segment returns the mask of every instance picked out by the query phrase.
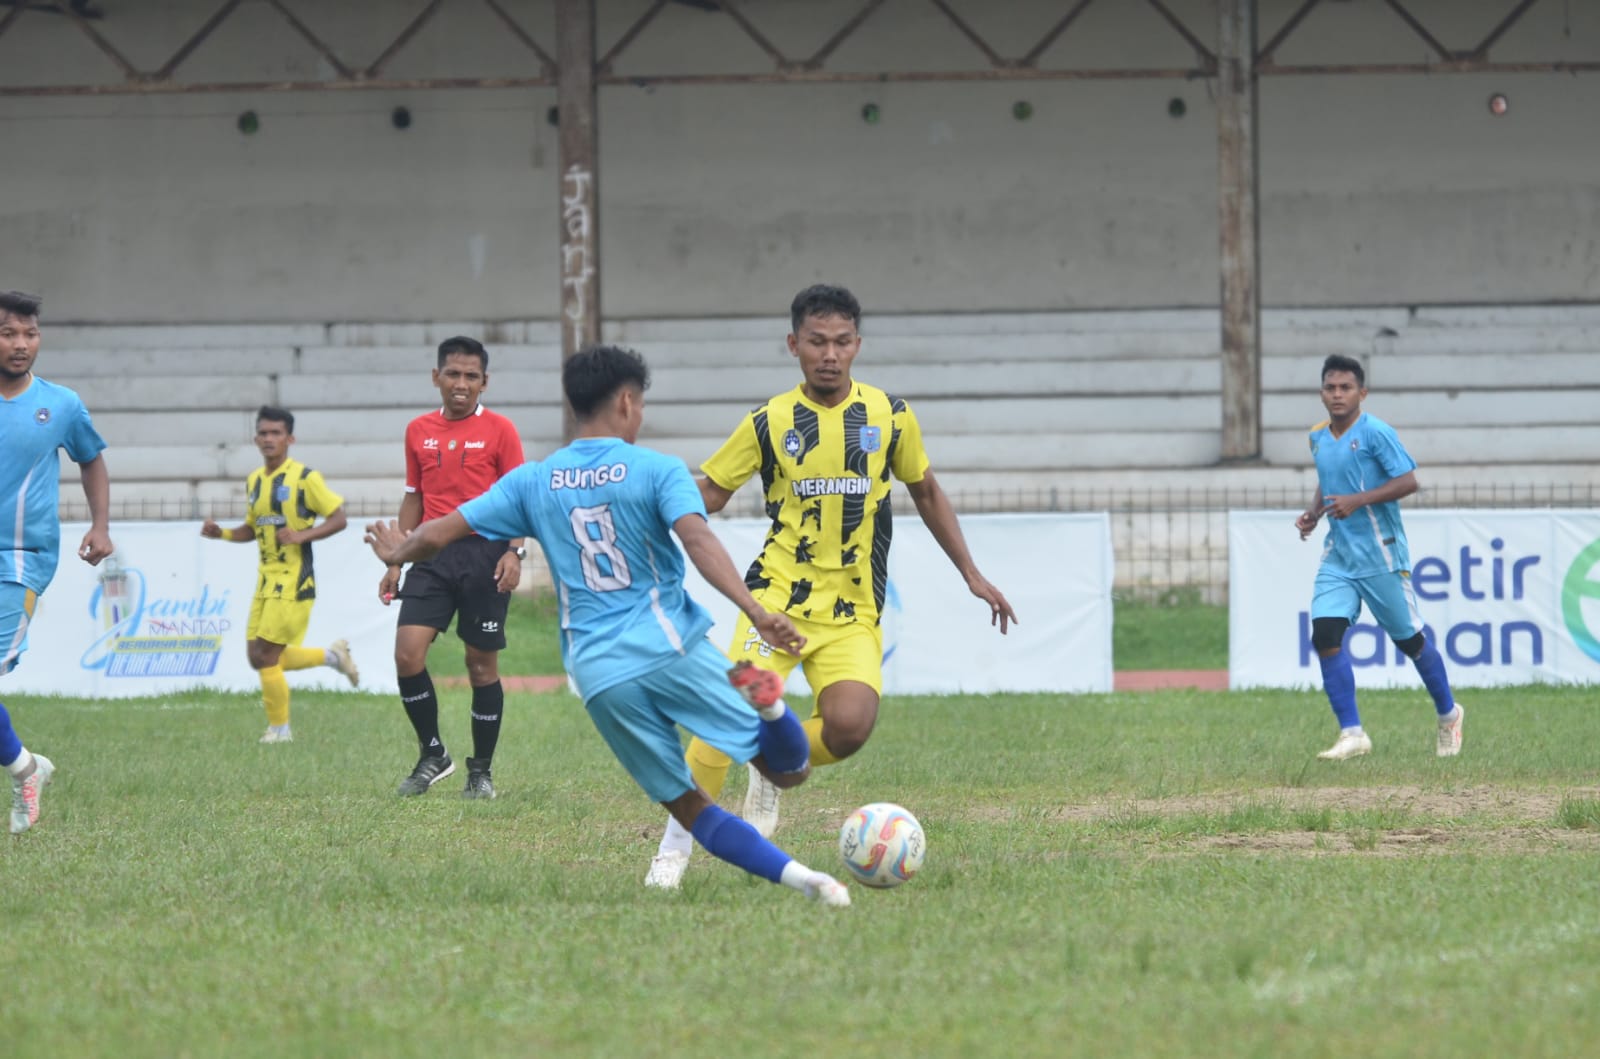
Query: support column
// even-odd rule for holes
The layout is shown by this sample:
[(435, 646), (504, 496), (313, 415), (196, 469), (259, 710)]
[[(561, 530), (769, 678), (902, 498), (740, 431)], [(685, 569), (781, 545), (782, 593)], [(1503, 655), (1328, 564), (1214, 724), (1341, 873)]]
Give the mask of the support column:
[(1257, 86), (1254, 57), (1256, 44), (1256, 0), (1218, 0), (1218, 128), (1222, 386), (1222, 457), (1224, 461), (1253, 461), (1261, 458), (1261, 369), (1258, 218)]
[[(601, 321), (597, 153), (596, 29), (594, 0), (557, 0), (555, 13), (557, 42), (561, 219), (561, 291), (562, 357), (564, 364), (579, 348), (599, 341)], [(563, 403), (563, 437), (570, 441), (576, 434), (572, 410)]]

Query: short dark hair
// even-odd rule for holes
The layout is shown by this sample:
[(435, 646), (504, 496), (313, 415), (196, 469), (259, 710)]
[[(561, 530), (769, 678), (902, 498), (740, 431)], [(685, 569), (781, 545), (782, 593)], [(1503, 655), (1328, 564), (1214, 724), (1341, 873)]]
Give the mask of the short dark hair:
[(1327, 375), (1331, 372), (1351, 372), (1355, 377), (1359, 388), (1365, 388), (1365, 375), (1363, 366), (1358, 360), (1344, 355), (1334, 354), (1327, 357), (1324, 361), (1320, 378), (1325, 380)]
[(489, 365), (489, 354), (483, 345), (476, 340), (465, 336), (456, 336), (445, 339), (439, 346), (437, 354), (437, 367), (444, 367), (450, 354), (461, 354), (475, 356), (480, 359), (481, 369), (487, 373)]
[(295, 419), (292, 413), (282, 408), (263, 404), (258, 410), (256, 417), (257, 427), (263, 420), (283, 423), (288, 434), (293, 435)]
[(562, 373), (563, 390), (578, 419), (589, 419), (624, 386), (635, 385), (642, 391), (648, 389), (650, 382), (649, 370), (642, 356), (637, 352), (612, 345), (593, 345), (581, 349), (565, 362)]
[(0, 313), (24, 317), (38, 317), (43, 300), (38, 296), (14, 290), (0, 292)]
[(806, 318), (810, 316), (845, 316), (859, 331), (861, 314), (860, 303), (847, 288), (818, 284), (800, 291), (795, 297), (791, 306), (791, 318), (792, 332), (797, 334)]

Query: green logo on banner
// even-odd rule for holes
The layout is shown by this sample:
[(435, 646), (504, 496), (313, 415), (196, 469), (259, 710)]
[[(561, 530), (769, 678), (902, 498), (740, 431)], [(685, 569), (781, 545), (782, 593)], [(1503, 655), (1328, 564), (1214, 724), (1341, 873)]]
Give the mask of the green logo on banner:
[(1600, 540), (1595, 540), (1576, 557), (1562, 584), (1561, 604), (1563, 616), (1570, 634), (1581, 650), (1593, 660), (1600, 662), (1600, 640), (1585, 620), (1583, 604), (1586, 599), (1600, 602), (1600, 581), (1592, 577), (1600, 563)]

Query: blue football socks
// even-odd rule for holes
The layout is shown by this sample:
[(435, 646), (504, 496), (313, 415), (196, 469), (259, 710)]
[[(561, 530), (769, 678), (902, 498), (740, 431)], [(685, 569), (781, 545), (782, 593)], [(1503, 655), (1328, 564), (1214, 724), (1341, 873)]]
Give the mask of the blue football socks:
[(749, 824), (718, 806), (711, 805), (700, 813), (692, 828), (693, 837), (711, 854), (746, 871), (775, 883), (780, 882), (784, 868), (793, 858), (764, 838)]
[(779, 773), (794, 773), (804, 769), (809, 756), (809, 738), (802, 724), (792, 711), (786, 708), (777, 720), (761, 722), (758, 732), (758, 749), (770, 770)]
[(21, 755), (23, 747), (13, 728), (9, 715), (3, 704), (0, 704), (0, 767), (10, 766)]
[(1341, 729), (1360, 727), (1360, 718), (1357, 706), (1353, 666), (1347, 653), (1342, 649), (1331, 655), (1319, 657), (1325, 691)]
[(1424, 643), (1423, 649), (1413, 661), (1415, 666), (1434, 702), (1437, 714), (1441, 717), (1448, 715), (1454, 708), (1453, 694), (1451, 690), (1443, 661), (1432, 640), (1428, 639)]

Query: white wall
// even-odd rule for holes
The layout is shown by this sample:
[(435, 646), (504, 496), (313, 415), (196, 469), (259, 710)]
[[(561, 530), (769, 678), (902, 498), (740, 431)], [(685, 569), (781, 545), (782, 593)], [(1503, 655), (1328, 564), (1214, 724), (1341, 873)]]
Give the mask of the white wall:
[[(1215, 305), (1217, 287), (1215, 115), (1207, 82), (1143, 81), (607, 88), (600, 93), (603, 304), (607, 317), (772, 315), (803, 284), (825, 277), (851, 285), (879, 313)], [(0, 98), (0, 133), (9, 147), (0, 217), (0, 275), (6, 285), (42, 290), (54, 321), (234, 321), (520, 319), (555, 315), (558, 227), (555, 130), (544, 119), (554, 90)], [(1600, 139), (1592, 135), (1600, 75), (1443, 76), (1267, 78), (1261, 88), (1262, 294), (1268, 304), (1336, 305), (1600, 299)], [(833, 69), (981, 68), (982, 59), (928, 4), (888, 3), (829, 63)], [(624, 56), (618, 72), (760, 71), (772, 64), (724, 18), (671, 3)], [(533, 58), (498, 28), (486, 5), (459, 3), (419, 34), (388, 71), (398, 77), (530, 73)], [(1189, 65), (1189, 51), (1144, 2), (1101, 0), (1044, 56), (1043, 65)], [(193, 80), (326, 77), (327, 67), (263, 5), (249, 5), (182, 69)], [(1277, 57), (1282, 61), (1423, 61), (1427, 50), (1380, 2), (1321, 4)], [(29, 12), (0, 41), (0, 85), (119, 78), (115, 70), (62, 19)], [(100, 29), (143, 68), (157, 68), (216, 6), (207, 0), (111, 5)], [(1600, 58), (1600, 4), (1538, 4), (1494, 53), (1504, 59)], [(319, 4), (300, 13), (353, 65), (369, 63), (418, 5), (379, 0), (364, 5)], [(854, 0), (749, 0), (741, 9), (792, 55), (809, 53), (860, 7)], [(956, 5), (1003, 55), (1021, 55), (1061, 14), (1058, 2)], [(1474, 45), (1506, 12), (1502, 0), (1414, 5), (1452, 48)], [(601, 51), (607, 50), (645, 4), (601, 0)], [(546, 48), (554, 47), (547, 1), (511, 5)], [(1173, 4), (1208, 44), (1216, 21), (1209, 0)], [(1265, 38), (1300, 4), (1266, 0), (1261, 21)], [(1483, 101), (1495, 89), (1512, 96), (1510, 116), (1491, 118)], [(233, 125), (245, 108), (261, 114), (261, 132), (246, 138)], [(399, 133), (387, 121), (397, 103), (412, 109), (413, 127)], [(1010, 117), (1017, 99), (1033, 103), (1031, 121)], [(876, 126), (858, 117), (869, 100), (882, 108)], [(1187, 101), (1187, 118), (1167, 117), (1171, 97)]]

